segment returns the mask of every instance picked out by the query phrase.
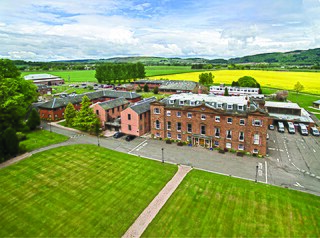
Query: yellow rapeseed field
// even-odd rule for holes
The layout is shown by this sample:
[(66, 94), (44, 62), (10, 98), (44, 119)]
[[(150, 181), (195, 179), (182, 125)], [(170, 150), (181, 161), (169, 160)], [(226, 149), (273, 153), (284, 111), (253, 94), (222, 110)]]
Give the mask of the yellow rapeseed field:
[[(273, 71), (251, 70), (220, 70), (216, 71), (203, 71), (206, 72), (211, 72), (215, 76), (214, 83), (223, 83), (230, 84), (234, 81), (237, 81), (240, 77), (245, 76), (250, 76), (254, 78), (259, 82), (262, 87), (267, 87), (283, 89), (292, 90), (295, 84), (299, 81), (304, 87), (304, 92), (315, 94), (320, 94), (320, 73), (312, 72), (291, 72)], [(170, 75), (166, 75), (150, 77), (152, 79), (167, 78), (173, 80), (183, 80), (198, 81), (200, 72), (192, 72), (190, 73), (176, 74)]]

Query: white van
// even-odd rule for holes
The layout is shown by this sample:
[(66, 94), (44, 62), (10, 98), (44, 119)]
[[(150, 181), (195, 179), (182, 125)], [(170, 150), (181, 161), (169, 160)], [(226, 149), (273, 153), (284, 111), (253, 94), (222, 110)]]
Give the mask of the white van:
[(288, 122), (288, 132), (291, 134), (295, 134), (295, 128), (293, 123), (292, 122)]
[(283, 133), (284, 131), (284, 124), (282, 122), (278, 122), (278, 131)]
[(311, 127), (310, 130), (311, 130), (311, 134), (315, 136), (319, 136), (320, 135), (319, 130), (315, 127)]
[(308, 135), (308, 131), (306, 125), (305, 125), (301, 123), (299, 123), (299, 129), (301, 134), (304, 135)]

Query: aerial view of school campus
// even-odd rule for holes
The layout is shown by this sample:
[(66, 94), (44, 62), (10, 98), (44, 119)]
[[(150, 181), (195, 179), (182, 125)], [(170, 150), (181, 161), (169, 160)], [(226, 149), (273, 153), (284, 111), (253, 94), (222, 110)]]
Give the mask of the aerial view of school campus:
[(185, 0), (103, 0), (77, 1), (52, 0), (16, 1), (2, 0), (0, 7), (0, 237), (286, 237), (320, 237), (320, 0), (227, 0), (223, 1)]

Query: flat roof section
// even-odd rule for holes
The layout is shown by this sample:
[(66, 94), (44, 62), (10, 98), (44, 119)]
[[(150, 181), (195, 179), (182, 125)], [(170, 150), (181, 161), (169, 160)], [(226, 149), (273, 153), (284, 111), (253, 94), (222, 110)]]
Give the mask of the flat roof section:
[(296, 103), (292, 103), (280, 102), (266, 101), (265, 103), (265, 107), (284, 108), (282, 109), (299, 109), (299, 110), (301, 109), (299, 105)]
[(24, 79), (27, 80), (36, 80), (47, 79), (51, 79), (60, 78), (60, 77), (49, 74), (32, 74), (24, 76)]

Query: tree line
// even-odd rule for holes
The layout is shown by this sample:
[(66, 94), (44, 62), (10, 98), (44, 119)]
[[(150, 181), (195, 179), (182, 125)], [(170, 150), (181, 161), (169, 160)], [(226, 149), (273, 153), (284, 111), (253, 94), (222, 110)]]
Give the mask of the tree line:
[(138, 78), (144, 78), (145, 76), (145, 69), (143, 64), (139, 62), (137, 63), (116, 64), (110, 63), (102, 64), (97, 66), (95, 76), (99, 83), (115, 84), (128, 82), (129, 81), (133, 79), (134, 80)]

